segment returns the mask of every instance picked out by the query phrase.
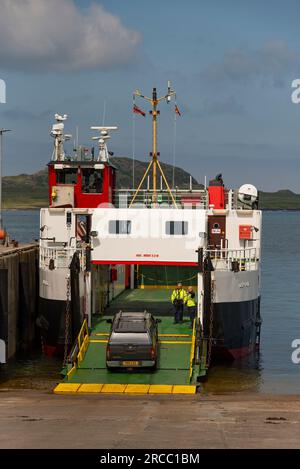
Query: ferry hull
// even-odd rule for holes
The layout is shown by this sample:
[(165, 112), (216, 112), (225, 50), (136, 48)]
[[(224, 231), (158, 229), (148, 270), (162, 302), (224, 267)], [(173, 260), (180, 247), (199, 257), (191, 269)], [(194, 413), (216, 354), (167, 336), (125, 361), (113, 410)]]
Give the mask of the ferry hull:
[(217, 360), (223, 359), (232, 360), (239, 359), (246, 356), (256, 350), (257, 325), (260, 320), (259, 303), (259, 298), (248, 301), (234, 302), (218, 303), (214, 304), (214, 317), (213, 326), (215, 342), (213, 349), (213, 358)]
[(62, 355), (64, 347), (65, 325), (65, 321), (66, 301), (40, 298), (40, 314), (38, 320), (38, 325), (40, 328), (43, 347), (43, 351), (46, 356), (51, 356)]
[[(65, 342), (66, 314), (66, 301), (40, 298), (40, 314), (37, 322), (40, 329), (43, 347), (43, 351), (45, 355), (50, 357), (55, 356), (62, 356), (64, 352)], [(71, 301), (70, 310), (69, 347), (71, 347), (77, 337), (82, 321), (81, 315), (74, 313), (74, 306)]]

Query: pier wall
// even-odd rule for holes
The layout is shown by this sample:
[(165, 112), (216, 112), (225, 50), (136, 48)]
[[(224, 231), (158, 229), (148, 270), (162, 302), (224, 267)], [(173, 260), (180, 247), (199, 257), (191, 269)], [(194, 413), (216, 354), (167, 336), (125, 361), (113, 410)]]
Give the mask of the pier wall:
[(15, 356), (18, 351), (27, 351), (32, 346), (35, 339), (36, 331), (35, 321), (37, 313), (38, 303), (38, 277), (39, 273), (38, 264), (38, 246), (35, 244), (29, 244), (16, 247), (0, 247), (0, 362), (4, 363)]

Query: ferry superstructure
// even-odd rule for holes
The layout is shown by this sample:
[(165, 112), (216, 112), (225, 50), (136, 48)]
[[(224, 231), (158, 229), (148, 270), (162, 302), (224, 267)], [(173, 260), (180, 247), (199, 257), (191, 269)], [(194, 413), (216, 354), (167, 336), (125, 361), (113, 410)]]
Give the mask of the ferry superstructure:
[[(158, 106), (161, 100), (170, 101), (174, 93), (169, 86), (167, 94), (158, 99), (155, 87), (149, 99), (138, 91), (135, 96), (147, 99), (151, 106), (153, 145), (149, 166), (137, 188), (116, 190), (116, 169), (110, 162), (107, 140), (116, 127), (98, 126), (92, 128), (98, 135), (99, 154), (92, 153), (70, 159), (64, 152), (64, 116), (57, 115), (52, 131), (54, 139), (54, 152), (49, 165), (49, 208), (40, 209), (40, 313), (38, 321), (46, 354), (51, 354), (69, 350), (77, 336), (84, 320), (90, 328), (94, 319), (110, 311), (131, 310), (143, 307), (156, 315), (172, 317), (171, 293), (176, 283), (181, 280), (185, 287), (192, 285), (197, 293), (197, 317), (195, 323), (195, 359), (205, 360), (208, 367), (212, 358), (236, 359), (251, 353), (259, 344), (261, 322), (260, 311), (261, 212), (258, 208), (258, 191), (252, 184), (244, 184), (238, 190), (226, 189), (221, 174), (211, 180), (207, 188), (170, 188), (160, 163), (157, 148), (157, 128)], [(157, 173), (161, 174), (159, 185)]]

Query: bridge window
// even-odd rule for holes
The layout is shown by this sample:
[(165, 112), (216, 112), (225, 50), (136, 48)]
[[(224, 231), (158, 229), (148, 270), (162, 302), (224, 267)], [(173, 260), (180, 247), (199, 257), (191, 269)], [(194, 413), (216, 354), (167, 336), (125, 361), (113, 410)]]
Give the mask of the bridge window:
[(188, 231), (188, 222), (184, 221), (167, 221), (166, 224), (166, 234), (169, 235), (187, 235)]
[(94, 168), (83, 168), (82, 171), (82, 193), (95, 193), (97, 194), (102, 193), (102, 171), (95, 170)]
[(109, 223), (109, 233), (112, 234), (130, 234), (131, 232), (131, 221), (129, 220), (110, 220)]
[(76, 184), (77, 182), (77, 168), (64, 168), (66, 169), (62, 169), (56, 170), (56, 183), (59, 184)]

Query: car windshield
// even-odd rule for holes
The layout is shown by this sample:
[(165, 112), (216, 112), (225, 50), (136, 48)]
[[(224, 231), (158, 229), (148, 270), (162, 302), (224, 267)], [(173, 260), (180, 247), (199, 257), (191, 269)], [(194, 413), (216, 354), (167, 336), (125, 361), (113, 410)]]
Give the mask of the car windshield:
[(135, 319), (127, 320), (129, 319), (125, 319), (123, 320), (119, 320), (115, 328), (114, 327), (115, 332), (122, 333), (127, 333), (131, 332), (136, 333), (143, 333), (147, 332), (147, 325), (145, 320), (141, 319)]

